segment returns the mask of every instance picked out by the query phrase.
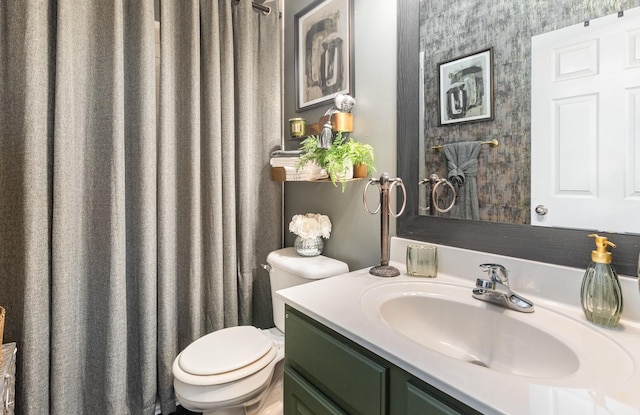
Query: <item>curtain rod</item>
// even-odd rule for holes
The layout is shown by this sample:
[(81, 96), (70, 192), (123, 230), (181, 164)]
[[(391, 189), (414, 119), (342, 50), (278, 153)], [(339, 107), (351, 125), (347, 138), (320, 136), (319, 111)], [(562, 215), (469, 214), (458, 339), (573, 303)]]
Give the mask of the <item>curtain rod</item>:
[(252, 2), (252, 4), (253, 8), (261, 11), (266, 14), (268, 14), (271, 12), (271, 8), (255, 2)]

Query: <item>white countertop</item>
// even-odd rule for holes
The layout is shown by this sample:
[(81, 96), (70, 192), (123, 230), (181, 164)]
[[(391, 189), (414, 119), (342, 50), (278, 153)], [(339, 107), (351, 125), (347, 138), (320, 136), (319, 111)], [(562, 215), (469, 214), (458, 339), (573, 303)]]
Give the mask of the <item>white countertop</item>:
[[(422, 279), (405, 275), (404, 254), (408, 240), (392, 238), (390, 263), (401, 271), (400, 277), (382, 278), (370, 275), (366, 269), (282, 290), (277, 293), (290, 305), (453, 397), (486, 414), (593, 414), (640, 415), (640, 297), (637, 279), (621, 276), (620, 280), (624, 298), (624, 311), (619, 327), (615, 329), (602, 328), (589, 323), (584, 317), (579, 304), (579, 293), (583, 270), (546, 264), (442, 246), (438, 248), (439, 277), (432, 279)], [(470, 294), (477, 278), (483, 277), (477, 265), (489, 262), (504, 264), (510, 271), (510, 284), (514, 291), (532, 300), (536, 307), (551, 310), (594, 329), (620, 346), (621, 359), (627, 359), (630, 365), (619, 373), (592, 373), (581, 371), (580, 375), (556, 379), (543, 379), (506, 374), (445, 356), (399, 334), (384, 324), (368, 317), (361, 306), (360, 299), (364, 292), (379, 285), (405, 281), (409, 282), (444, 283), (468, 287)]]

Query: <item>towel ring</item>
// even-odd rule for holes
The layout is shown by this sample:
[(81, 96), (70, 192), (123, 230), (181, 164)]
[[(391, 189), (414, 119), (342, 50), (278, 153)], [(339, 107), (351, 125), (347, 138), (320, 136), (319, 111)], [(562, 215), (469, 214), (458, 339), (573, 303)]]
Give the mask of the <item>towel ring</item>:
[[(430, 198), (430, 206), (425, 207), (419, 206), (420, 209), (424, 211), (428, 210), (431, 215), (433, 215), (437, 212), (442, 213), (446, 213), (450, 211), (454, 206), (457, 195), (455, 188), (452, 183), (445, 179), (440, 179), (436, 174), (432, 174), (429, 178), (425, 178), (419, 181), (417, 185), (429, 184), (431, 187), (431, 191), (429, 192)], [(437, 205), (436, 199), (436, 193), (438, 186), (442, 185), (444, 183), (450, 187), (453, 194), (452, 198), (451, 203), (448, 207), (442, 208)]]
[[(450, 211), (453, 207), (455, 203), (456, 197), (456, 192), (455, 188), (452, 183), (445, 179), (440, 179), (433, 187), (431, 192), (432, 194), (432, 203), (435, 209), (440, 213), (446, 213)], [(436, 192), (438, 187), (444, 183), (446, 183), (451, 189), (453, 196), (450, 205), (446, 208), (440, 208), (437, 204)]]
[(371, 215), (375, 215), (380, 211), (382, 204), (380, 201), (377, 207), (373, 212), (369, 210), (367, 203), (367, 199), (366, 201), (368, 187), (373, 183), (378, 183), (378, 181), (373, 180), (375, 179), (370, 179), (365, 186), (363, 193), (363, 204), (366, 211)]
[[(406, 205), (406, 189), (401, 178), (397, 178), (392, 180), (389, 180), (390, 184), (388, 188), (388, 193), (391, 194), (394, 187), (399, 185), (402, 190), (403, 194), (403, 203), (401, 208), (399, 212), (394, 212), (391, 205), (391, 198), (387, 198), (388, 213), (395, 218), (399, 217), (404, 212)], [(368, 187), (372, 184), (379, 184), (380, 181), (375, 179), (370, 179), (365, 186), (363, 193), (363, 204), (366, 211), (371, 215), (375, 215), (379, 212), (382, 206), (382, 201), (380, 201), (376, 209), (372, 212), (368, 207), (366, 198)]]
[(403, 213), (406, 206), (406, 189), (402, 181), (403, 180), (399, 178), (394, 179), (396, 180), (391, 181), (391, 184), (389, 188), (389, 194), (393, 190), (394, 186), (398, 186), (402, 189), (403, 195), (403, 203), (401, 208), (399, 212), (395, 213), (392, 208), (391, 203), (391, 198), (388, 199), (389, 214), (395, 218), (399, 217)]

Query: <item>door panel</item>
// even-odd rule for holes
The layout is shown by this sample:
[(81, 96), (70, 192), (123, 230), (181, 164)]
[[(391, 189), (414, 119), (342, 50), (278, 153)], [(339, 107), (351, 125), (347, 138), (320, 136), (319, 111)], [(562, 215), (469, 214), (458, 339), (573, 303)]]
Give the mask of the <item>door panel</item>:
[[(623, 18), (614, 15), (590, 21), (588, 25), (580, 24), (537, 36), (532, 38), (532, 181), (531, 216), (533, 225), (640, 233), (640, 162), (640, 8), (625, 11)], [(545, 215), (537, 214), (535, 210), (538, 205), (546, 206), (549, 212)]]

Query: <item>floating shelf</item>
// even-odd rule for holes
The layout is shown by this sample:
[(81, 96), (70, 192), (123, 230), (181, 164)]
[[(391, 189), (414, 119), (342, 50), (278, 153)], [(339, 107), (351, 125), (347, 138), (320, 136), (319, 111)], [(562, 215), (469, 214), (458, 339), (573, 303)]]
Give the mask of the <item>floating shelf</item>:
[[(327, 182), (331, 183), (331, 178), (324, 178), (312, 180), (286, 180), (286, 173), (284, 167), (271, 167), (271, 180), (281, 182), (309, 182), (318, 183)], [(360, 180), (364, 178), (354, 178), (346, 180), (348, 182)]]

